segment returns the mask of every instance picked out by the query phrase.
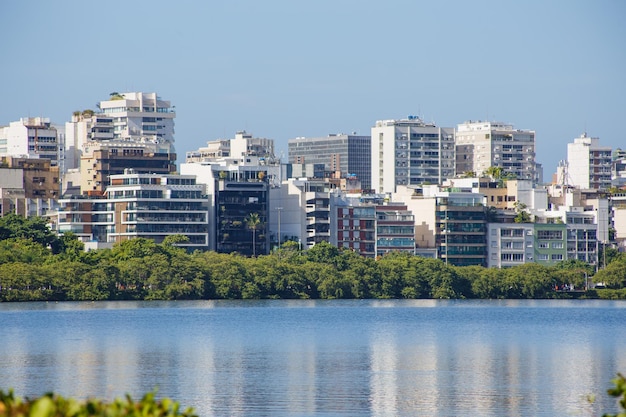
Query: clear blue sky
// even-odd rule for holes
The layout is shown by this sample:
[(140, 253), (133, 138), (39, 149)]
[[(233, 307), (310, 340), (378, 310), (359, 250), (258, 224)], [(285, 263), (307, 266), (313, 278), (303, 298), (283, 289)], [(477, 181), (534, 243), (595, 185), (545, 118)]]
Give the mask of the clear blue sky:
[(288, 138), (353, 132), (368, 134), (375, 121), (417, 115), (448, 128), (467, 120), (497, 120), (536, 131), (537, 160), (545, 165), (545, 179), (549, 179), (558, 161), (566, 158), (566, 144), (585, 131), (609, 146), (626, 148), (626, 23), (626, 2), (622, 0), (428, 1), (413, 0), (219, 1), (110, 0), (101, 2), (92, 1), (2, 0), (0, 4), (0, 81), (0, 125), (27, 116), (45, 116), (60, 125), (71, 118), (72, 111), (92, 108), (114, 91), (156, 92), (176, 106), (176, 147), (179, 155), (204, 145), (209, 140), (234, 137), (235, 131), (246, 130), (255, 136), (272, 138), (286, 156)]

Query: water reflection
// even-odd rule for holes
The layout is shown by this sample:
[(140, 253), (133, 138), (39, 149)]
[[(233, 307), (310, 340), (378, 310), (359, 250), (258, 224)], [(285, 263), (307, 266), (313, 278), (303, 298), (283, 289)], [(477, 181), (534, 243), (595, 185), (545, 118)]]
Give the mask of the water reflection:
[[(77, 397), (95, 396), (109, 398), (131, 393), (135, 398), (158, 386), (159, 394), (179, 400), (185, 406), (193, 406), (202, 416), (221, 415), (282, 415), (463, 416), (588, 415), (616, 409), (612, 401), (602, 396), (615, 372), (626, 369), (626, 358), (621, 351), (626, 330), (622, 324), (626, 304), (585, 302), (445, 302), (430, 300), (386, 301), (303, 301), (128, 303), (80, 303), (0, 305), (3, 335), (0, 345), (0, 389), (14, 388), (19, 396), (34, 396), (50, 390)], [(594, 409), (584, 400), (587, 394), (599, 395)]]

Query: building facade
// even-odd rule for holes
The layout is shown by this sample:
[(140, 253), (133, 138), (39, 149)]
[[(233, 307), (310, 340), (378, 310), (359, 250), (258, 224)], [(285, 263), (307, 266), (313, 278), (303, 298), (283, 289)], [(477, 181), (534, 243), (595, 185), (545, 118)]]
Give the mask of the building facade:
[(170, 147), (155, 143), (145, 142), (111, 140), (113, 141), (96, 141), (87, 143), (84, 147), (84, 152), (81, 161), (80, 176), (81, 180), (80, 187), (82, 193), (103, 193), (107, 187), (111, 184), (110, 179), (115, 175), (123, 174), (127, 169), (131, 169), (138, 173), (169, 174), (176, 172), (176, 154), (170, 152)]
[(515, 129), (512, 125), (499, 122), (470, 121), (458, 125), (456, 131), (456, 170), (459, 174), (471, 172), (481, 177), (491, 166), (501, 168), (502, 174), (512, 176), (518, 179), (526, 180), (539, 181), (535, 158), (535, 131)]
[(101, 114), (96, 114), (93, 110), (75, 111), (71, 121), (65, 123), (65, 148), (63, 164), (63, 170), (79, 169), (81, 159), (85, 145), (89, 142), (96, 141), (110, 141), (114, 139), (114, 126), (113, 117)]
[[(270, 248), (270, 237), (268, 228), (269, 220), (269, 184), (264, 175), (258, 175), (264, 171), (250, 169), (221, 171), (216, 178), (215, 192), (213, 197), (215, 209), (216, 251), (220, 253), (230, 253), (235, 252), (248, 256), (268, 255)], [(254, 223), (253, 218), (259, 220)]]
[(389, 204), (376, 205), (376, 256), (382, 256), (391, 252), (403, 252), (415, 254), (415, 231), (414, 216), (412, 212), (408, 210), (406, 205), (395, 203), (387, 203)]
[(371, 190), (371, 137), (352, 134), (332, 134), (325, 137), (303, 138), (289, 139), (288, 144), (288, 159), (290, 164), (324, 164), (325, 170), (331, 172), (340, 172), (342, 177), (355, 176), (359, 179), (364, 190)]
[(174, 143), (174, 129), (175, 109), (169, 101), (163, 100), (155, 93), (129, 92), (127, 93), (112, 93), (109, 100), (101, 101), (98, 106), (102, 115), (113, 120), (113, 138), (116, 139), (145, 141)]
[(486, 233), (487, 227), (484, 195), (472, 193), (453, 193), (444, 191), (435, 196), (436, 243), (438, 258), (443, 260), (447, 264), (458, 266), (479, 265), (485, 266), (487, 257), (486, 244)]
[(104, 194), (91, 196), (83, 195), (59, 200), (60, 207), (53, 219), (53, 227), (59, 233), (73, 232), (81, 241), (88, 243), (92, 242), (107, 245), (133, 238), (145, 238), (160, 243), (169, 235), (185, 235), (189, 240), (183, 246), (193, 248), (208, 249), (208, 200), (203, 185), (197, 184), (195, 176), (135, 173), (128, 168), (125, 173), (111, 176), (111, 185), (107, 187)]
[(356, 201), (349, 201), (353, 199), (337, 196), (332, 198), (331, 235), (330, 243), (340, 248), (344, 248), (352, 250), (363, 256), (372, 258), (376, 256), (376, 207), (371, 204), (364, 204), (359, 202), (357, 197)]
[(417, 117), (410, 116), (406, 119), (377, 121), (375, 126), (371, 128), (371, 154), (372, 188), (379, 193), (391, 193), (395, 191), (396, 185), (407, 186), (429, 184), (441, 184), (445, 179), (455, 177), (455, 161), (454, 130), (450, 128), (442, 128), (426, 122)]
[(59, 162), (59, 136), (56, 127), (51, 124), (49, 118), (35, 117), (30, 117), (26, 118), (22, 118), (18, 121), (12, 122), (7, 126), (0, 127), (0, 156), (9, 156), (34, 159), (49, 159), (52, 166), (57, 166)]
[(573, 143), (568, 143), (567, 148), (567, 173), (565, 179), (565, 184), (574, 186), (583, 189), (607, 189), (611, 187), (612, 151), (610, 147), (606, 147), (600, 146), (599, 139), (590, 137), (583, 133), (579, 138), (575, 138)]
[(190, 151), (186, 153), (186, 163), (205, 163), (216, 162), (228, 159), (237, 159), (244, 158), (248, 156), (256, 157), (261, 161), (265, 161), (271, 163), (275, 161), (274, 143), (274, 139), (262, 138), (256, 138), (251, 134), (245, 131), (238, 131), (233, 139), (220, 139), (212, 141), (208, 141), (206, 146), (194, 151)]

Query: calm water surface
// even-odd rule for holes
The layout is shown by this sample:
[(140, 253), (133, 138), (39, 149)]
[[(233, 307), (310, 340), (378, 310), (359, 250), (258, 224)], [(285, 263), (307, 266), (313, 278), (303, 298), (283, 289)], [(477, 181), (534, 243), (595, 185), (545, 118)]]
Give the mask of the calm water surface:
[[(81, 398), (91, 396), (110, 399), (129, 393), (136, 398), (158, 386), (158, 395), (176, 399), (184, 406), (193, 406), (201, 416), (593, 416), (618, 410), (614, 402), (605, 393), (617, 371), (626, 372), (626, 303), (606, 301), (393, 301), (247, 301), (52, 303), (0, 303), (0, 389), (13, 388), (18, 396), (36, 396), (48, 391)], [(585, 401), (588, 394), (597, 395), (593, 405)]]

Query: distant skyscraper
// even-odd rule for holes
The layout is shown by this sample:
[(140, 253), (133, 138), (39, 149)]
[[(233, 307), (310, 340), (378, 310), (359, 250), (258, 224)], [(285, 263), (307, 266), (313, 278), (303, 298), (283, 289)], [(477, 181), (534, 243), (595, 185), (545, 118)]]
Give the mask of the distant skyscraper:
[(566, 183), (583, 189), (597, 188), (595, 189), (608, 189), (611, 185), (612, 151), (610, 147), (604, 147), (600, 146), (598, 138), (588, 137), (585, 132), (579, 138), (575, 138), (573, 143), (568, 143), (567, 148), (567, 174)]
[(291, 164), (324, 164), (327, 171), (340, 172), (342, 177), (346, 177), (354, 175), (361, 181), (362, 188), (367, 190), (371, 189), (371, 177), (370, 158), (371, 140), (370, 136), (363, 136), (352, 134), (332, 134), (325, 137), (303, 138), (289, 139), (288, 144), (288, 159)]
[(454, 129), (438, 127), (431, 123), (427, 123), (415, 116), (410, 116), (406, 119), (377, 121), (375, 126), (371, 130), (372, 141), (371, 154), (372, 187), (379, 193), (395, 192), (395, 185), (410, 185), (439, 184), (444, 180), (455, 176), (455, 168)]
[(512, 125), (498, 122), (469, 121), (458, 125), (456, 132), (456, 170), (459, 175), (468, 172), (473, 172), (478, 176), (483, 175), (486, 170), (491, 167), (500, 167), (503, 174), (512, 174), (517, 178), (538, 181), (535, 160), (535, 131), (515, 129)]

